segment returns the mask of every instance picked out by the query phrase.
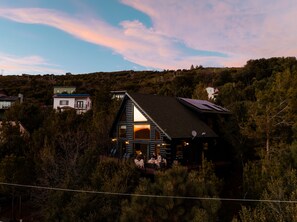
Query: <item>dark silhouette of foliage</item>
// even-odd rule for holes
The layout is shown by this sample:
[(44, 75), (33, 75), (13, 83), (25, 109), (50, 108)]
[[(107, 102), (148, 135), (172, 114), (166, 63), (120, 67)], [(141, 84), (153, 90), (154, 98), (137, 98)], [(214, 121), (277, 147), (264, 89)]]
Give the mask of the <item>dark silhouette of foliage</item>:
[[(5, 91), (7, 95), (16, 96), (20, 93), (24, 95), (24, 103), (15, 105), (5, 112), (0, 133), (0, 177), (2, 181), (33, 184), (47, 186), (76, 189), (148, 194), (197, 195), (267, 199), (294, 200), (296, 191), (297, 143), (297, 62), (295, 57), (250, 60), (243, 68), (192, 67), (188, 70), (136, 71), (131, 70), (108, 73), (101, 72), (71, 75), (40, 75), (0, 76), (0, 89)], [(218, 153), (232, 156), (232, 167), (223, 174), (216, 172), (224, 179), (223, 193), (219, 193), (217, 187), (209, 181), (217, 181), (214, 177), (206, 179), (211, 173), (202, 175), (203, 170), (189, 173), (185, 169), (177, 168), (156, 175), (155, 181), (139, 180), (139, 175), (131, 165), (113, 159), (102, 160), (102, 156), (107, 156), (110, 149), (109, 130), (121, 101), (111, 100), (110, 90), (126, 90), (137, 92), (203, 99), (207, 99), (204, 89), (209, 86), (219, 89), (219, 95), (214, 102), (229, 109), (233, 115), (225, 119), (218, 119), (213, 126), (224, 142)], [(183, 200), (146, 198), (114, 196), (105, 196), (92, 194), (50, 191), (17, 188), (8, 189), (1, 185), (1, 196), (8, 196), (12, 201), (20, 193), (26, 204), (36, 211), (27, 213), (36, 221), (98, 221), (139, 220), (156, 221), (156, 217), (160, 220), (180, 220), (213, 221), (219, 216), (221, 220), (233, 218), (240, 221), (292, 221), (296, 218), (294, 205), (278, 203), (246, 203), (239, 212), (238, 206), (224, 205), (199, 201), (190, 201), (186, 204)], [(53, 86), (75, 86), (78, 93), (90, 93), (93, 101), (93, 109), (83, 115), (78, 115), (73, 111), (58, 113), (52, 110)], [(24, 126), (29, 134), (22, 134), (19, 129), (18, 122)], [(9, 121), (15, 121), (17, 125), (12, 125)], [(141, 210), (142, 216), (135, 213)]]
[(165, 197), (151, 197), (135, 196), (131, 198), (131, 202), (127, 201), (123, 202), (121, 221), (204, 221), (216, 221), (217, 214), (220, 207), (220, 201), (202, 200), (191, 200), (184, 198), (173, 198), (174, 196), (179, 197), (213, 197), (219, 194), (220, 181), (216, 177), (211, 166), (207, 162), (203, 162), (202, 166), (198, 172), (194, 171), (188, 172), (187, 168), (179, 166), (173, 166), (173, 168), (163, 172), (159, 172), (155, 177), (155, 182), (151, 182), (150, 180), (142, 180), (136, 190), (136, 194), (163, 196)]

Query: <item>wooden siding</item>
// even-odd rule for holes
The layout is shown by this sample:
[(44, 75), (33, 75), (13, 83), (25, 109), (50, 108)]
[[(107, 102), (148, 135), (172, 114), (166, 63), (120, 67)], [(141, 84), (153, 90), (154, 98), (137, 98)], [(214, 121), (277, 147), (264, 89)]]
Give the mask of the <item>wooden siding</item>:
[(133, 138), (133, 110), (132, 101), (130, 100), (128, 100), (126, 104), (126, 110), (127, 126), (126, 137), (129, 142), (129, 144), (127, 144), (127, 152), (131, 154), (132, 155), (134, 155), (133, 146), (133, 142), (132, 144)]
[[(166, 138), (165, 134), (159, 129), (157, 129), (157, 127), (148, 117), (148, 116), (139, 109), (140, 112), (148, 119), (147, 124), (151, 125), (150, 126), (150, 139), (144, 139), (146, 140), (139, 139), (135, 140), (134, 137), (134, 129), (133, 108), (134, 105), (132, 101), (128, 99), (123, 107), (122, 113), (123, 112), (125, 112), (126, 120), (124, 121), (119, 119), (114, 130), (115, 130), (112, 135), (118, 139), (116, 144), (119, 150), (121, 146), (121, 144), (127, 142), (126, 145), (126, 152), (130, 154), (130, 157), (133, 157), (135, 155), (134, 144), (147, 144), (148, 148), (147, 158), (149, 158), (154, 154), (156, 154), (156, 147), (159, 146), (160, 148), (160, 154), (164, 156), (166, 156), (166, 152), (165, 147), (161, 144), (164, 144), (164, 138)], [(119, 127), (122, 125), (126, 125), (126, 138), (119, 138)], [(155, 136), (155, 134), (156, 136), (156, 130), (160, 133), (160, 137), (157, 141)], [(119, 151), (118, 155), (122, 155), (124, 154)]]
[[(112, 136), (117, 139), (115, 145), (117, 149), (117, 156), (121, 158), (124, 157), (130, 157), (134, 158), (135, 155), (134, 144), (144, 144), (148, 146), (147, 154), (146, 158), (148, 159), (154, 154), (160, 153), (163, 157), (170, 158), (171, 156), (170, 140), (166, 136), (156, 125), (153, 121), (151, 121), (149, 117), (139, 109), (140, 112), (147, 118), (148, 122), (137, 122), (136, 124), (150, 124), (150, 139), (140, 139), (134, 140), (134, 117), (133, 100), (127, 99), (121, 110), (122, 113), (125, 112), (126, 120), (122, 120), (120, 115), (118, 121), (116, 124), (113, 133), (112, 131)], [(126, 125), (126, 138), (119, 138), (119, 127), (122, 125)], [(160, 139), (156, 139), (156, 131), (158, 131), (160, 135)], [(123, 153), (122, 146), (126, 146), (126, 153)], [(158, 153), (156, 152), (158, 148)], [(128, 156), (124, 154), (129, 154)], [(138, 109), (137, 105), (136, 106)]]
[[(219, 160), (224, 153), (223, 149), (219, 150), (216, 142), (214, 142), (215, 138), (209, 137), (198, 137), (194, 139), (190, 137), (182, 137), (170, 138), (163, 129), (159, 129), (157, 124), (159, 123), (149, 117), (150, 113), (146, 114), (146, 110), (142, 110), (142, 108), (135, 104), (133, 98), (125, 97), (121, 107), (113, 126), (112, 131), (113, 138), (117, 138), (114, 143), (113, 153), (116, 153), (116, 156), (120, 158), (135, 158), (135, 149), (142, 151), (147, 161), (153, 154), (160, 154), (167, 159), (168, 165), (170, 165), (176, 160), (185, 165), (191, 165), (200, 164), (202, 157), (202, 155), (208, 159)], [(147, 138), (145, 139), (134, 139), (134, 125), (139, 125), (146, 124), (150, 124), (150, 132), (149, 139), (147, 134), (143, 137), (137, 137), (140, 138)], [(134, 122), (134, 105), (138, 108), (139, 112), (147, 119), (147, 121), (143, 118), (138, 122)], [(119, 128), (122, 124), (126, 126), (126, 135), (119, 139)], [(215, 125), (211, 117), (209, 121), (204, 115), (200, 117), (211, 127)], [(208, 144), (207, 150), (204, 150), (204, 143)], [(156, 139), (156, 130), (159, 132), (158, 139)], [(121, 114), (126, 113), (122, 116)]]

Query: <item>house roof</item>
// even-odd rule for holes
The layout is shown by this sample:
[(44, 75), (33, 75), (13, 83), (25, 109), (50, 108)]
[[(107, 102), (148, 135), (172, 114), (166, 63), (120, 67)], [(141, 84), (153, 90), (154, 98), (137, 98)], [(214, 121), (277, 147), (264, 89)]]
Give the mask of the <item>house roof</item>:
[(91, 96), (88, 94), (57, 94), (52, 97), (57, 98), (86, 98)]
[(0, 101), (16, 101), (20, 98), (16, 96), (11, 96), (1, 95), (0, 97)]
[(200, 100), (185, 98), (178, 98), (180, 102), (189, 107), (199, 112), (203, 113), (207, 113), (224, 114), (230, 114), (230, 112), (229, 110), (225, 108), (210, 102), (206, 100)]
[(149, 119), (155, 123), (170, 139), (177, 138), (189, 138), (193, 137), (192, 133), (193, 131), (199, 137), (217, 137), (216, 133), (201, 120), (200, 121), (198, 112), (184, 105), (180, 102), (178, 98), (165, 96), (153, 95), (142, 94), (134, 93), (126, 93), (124, 101), (129, 97), (139, 109), (146, 114)]
[(62, 89), (66, 88), (70, 88), (73, 89), (71, 88), (75, 89), (77, 87), (73, 86), (54, 86), (54, 89), (58, 89), (62, 88)]

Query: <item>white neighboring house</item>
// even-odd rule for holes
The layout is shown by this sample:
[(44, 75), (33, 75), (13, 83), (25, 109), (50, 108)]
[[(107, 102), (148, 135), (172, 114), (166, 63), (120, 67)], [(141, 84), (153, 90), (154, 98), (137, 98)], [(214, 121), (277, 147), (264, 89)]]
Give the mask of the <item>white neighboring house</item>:
[(58, 111), (63, 111), (71, 108), (76, 110), (77, 114), (81, 114), (86, 112), (91, 109), (91, 102), (90, 95), (88, 94), (57, 94), (53, 96), (54, 104), (53, 103), (53, 108)]
[(208, 94), (208, 99), (215, 100), (217, 95), (218, 95), (219, 90), (217, 88), (211, 87), (207, 87), (206, 90)]
[(0, 93), (0, 110), (5, 110), (10, 108), (14, 103), (18, 102), (22, 103), (23, 101), (23, 96), (24, 95), (20, 94), (17, 96), (8, 96), (2, 93)]

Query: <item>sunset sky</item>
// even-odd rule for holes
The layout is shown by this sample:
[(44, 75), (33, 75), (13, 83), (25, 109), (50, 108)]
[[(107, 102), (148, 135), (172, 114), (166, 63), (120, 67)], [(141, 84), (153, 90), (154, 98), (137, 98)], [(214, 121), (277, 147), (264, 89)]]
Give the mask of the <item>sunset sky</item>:
[(122, 70), (136, 70), (189, 69), (191, 65), (201, 65), (205, 67), (237, 67), (244, 66), (247, 60), (261, 58), (297, 56), (297, 0), (291, 0), (0, 0), (0, 74), (5, 75), (28, 73), (29, 74), (44, 74), (87, 73), (101, 71), (108, 72)]

